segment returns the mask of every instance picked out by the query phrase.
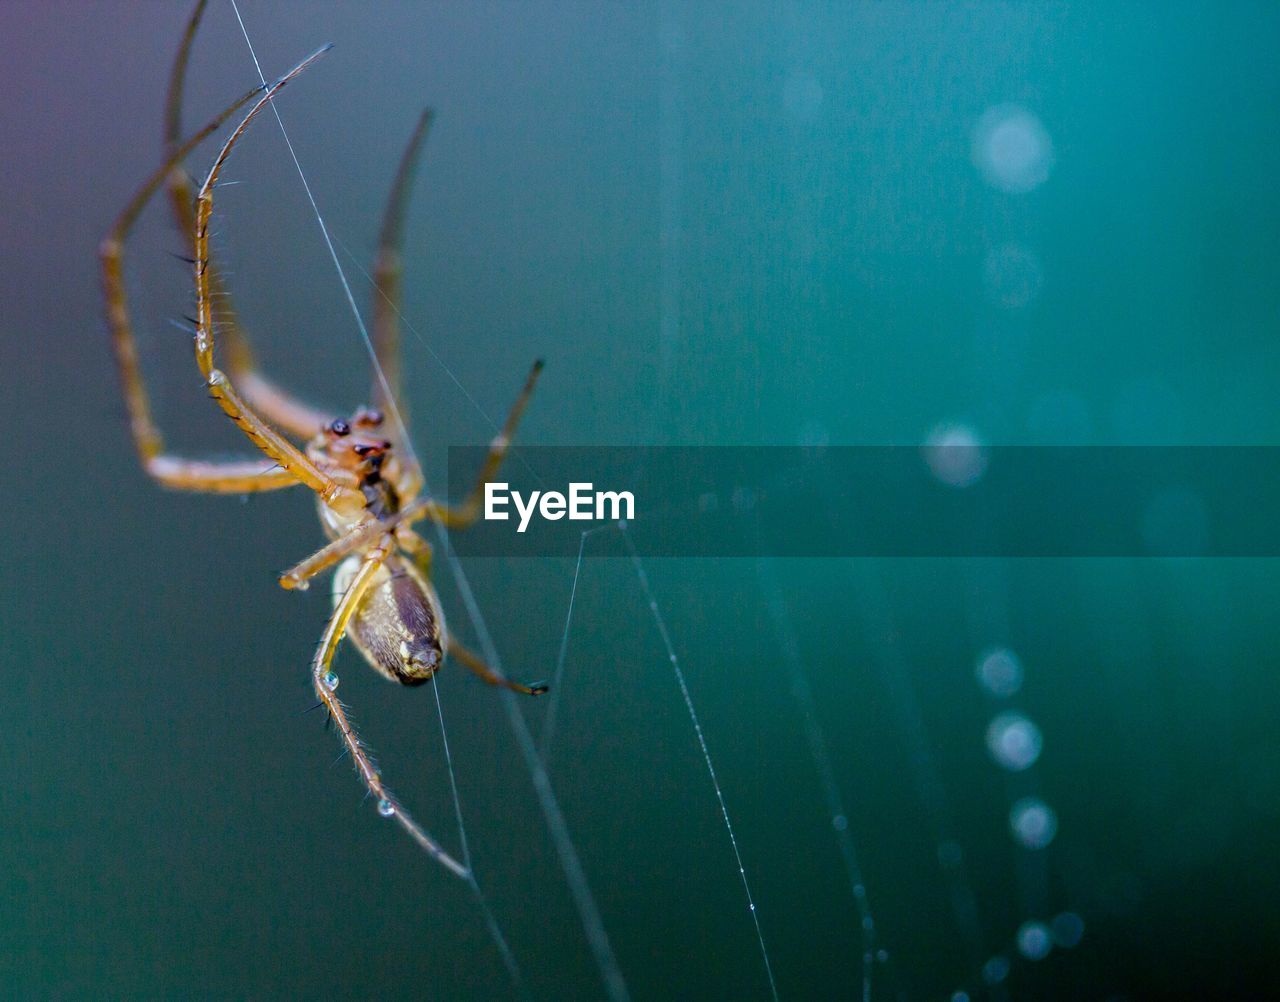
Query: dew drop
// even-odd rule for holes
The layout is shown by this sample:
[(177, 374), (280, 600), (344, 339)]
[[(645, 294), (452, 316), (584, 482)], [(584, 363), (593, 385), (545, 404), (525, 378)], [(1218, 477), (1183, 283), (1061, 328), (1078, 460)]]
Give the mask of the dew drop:
[(378, 813), (384, 817), (392, 817), (396, 812), (396, 807), (390, 800), (386, 798), (379, 800), (377, 807)]
[(323, 678), (323, 683), (327, 689), (331, 691), (336, 690), (339, 684), (339, 677), (332, 671), (328, 671)]

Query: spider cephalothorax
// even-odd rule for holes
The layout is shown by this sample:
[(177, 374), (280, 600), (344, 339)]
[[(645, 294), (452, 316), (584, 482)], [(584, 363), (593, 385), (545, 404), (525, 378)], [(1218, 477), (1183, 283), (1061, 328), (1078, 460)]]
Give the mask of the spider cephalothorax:
[(308, 453), (316, 461), (330, 468), (336, 476), (345, 478), (364, 495), (367, 512), (377, 519), (399, 513), (403, 496), (411, 489), (394, 451), (392, 441), (377, 434), (384, 422), (383, 412), (362, 407), (351, 419), (335, 418), (310, 442)]

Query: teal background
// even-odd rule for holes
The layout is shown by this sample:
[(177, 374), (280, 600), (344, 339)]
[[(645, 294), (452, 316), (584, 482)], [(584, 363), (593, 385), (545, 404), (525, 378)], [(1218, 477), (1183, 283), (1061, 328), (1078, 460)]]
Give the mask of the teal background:
[[(440, 478), (448, 445), (484, 443), (535, 355), (549, 363), (520, 439), (538, 445), (916, 443), (949, 422), (1000, 444), (1273, 444), (1279, 439), (1277, 9), (1267, 4), (265, 4), (241, 6), (268, 75), (330, 40), (338, 48), (285, 93), (279, 105), (332, 230), (359, 261), (368, 262), (393, 165), (424, 101), (439, 109), (410, 221), (405, 311), (422, 336), (406, 343), (417, 445)], [(164, 84), (187, 11), (184, 4), (11, 3), (0, 6), (5, 111), (0, 118), (0, 378), (7, 417), (0, 616), (0, 994), (28, 997), (508, 997), (511, 988), (468, 890), (425, 860), (366, 803), (310, 705), (305, 667), (328, 607), (324, 588), (286, 595), (272, 577), (321, 541), (310, 500), (297, 491), (243, 501), (161, 493), (136, 469), (101, 320), (94, 249), (131, 190), (158, 161)], [(714, 756), (783, 998), (850, 998), (861, 990), (858, 921), (761, 574), (775, 581), (816, 703), (887, 962), (876, 966), (874, 997), (1251, 998), (1276, 990), (1278, 574), (1273, 561), (1132, 561), (651, 561), (648, 569)], [(634, 998), (767, 998), (768, 986), (718, 807), (661, 643), (628, 563), (586, 560), (579, 580), (550, 772)], [(368, 392), (363, 353), (278, 130), (262, 120), (234, 157), (219, 195), (215, 242), (268, 369), (304, 393), (351, 408)], [(536, 998), (600, 998), (601, 986), (497, 697), (457, 670), (439, 680), (477, 872)], [(132, 302), (159, 415), (175, 449), (227, 453), (244, 448), (202, 396), (186, 339), (166, 322), (188, 310), (187, 246), (154, 211), (130, 247)], [(451, 845), (456, 839), (431, 692), (389, 687), (345, 653), (341, 684), (397, 792)], [(563, 632), (573, 561), (474, 561), (466, 567), (510, 673), (549, 675)], [(973, 164), (971, 139), (985, 110), (1013, 103), (1033, 113), (1054, 145), (1048, 180), (1023, 195), (996, 190)], [(1040, 762), (1014, 777), (992, 763), (982, 737), (998, 707), (974, 681), (979, 652), (1000, 643), (1018, 652), (1027, 680), (1013, 701), (1045, 734)], [(256, 78), (230, 7), (216, 1), (195, 47), (187, 121), (210, 113)], [(1039, 293), (1010, 310), (983, 280), (989, 253), (1013, 243), (1040, 263)], [(1016, 958), (1015, 930), (1066, 909), (1084, 916), (1084, 941), (1038, 962)], [(1006, 822), (1011, 801), (1033, 789), (1057, 810), (1058, 838), (1040, 854), (1015, 848)], [(1014, 958), (1005, 983), (985, 986), (979, 969), (996, 954)], [(448, 577), (441, 588), (454, 628), (470, 631)], [(547, 708), (525, 707), (536, 734)]]

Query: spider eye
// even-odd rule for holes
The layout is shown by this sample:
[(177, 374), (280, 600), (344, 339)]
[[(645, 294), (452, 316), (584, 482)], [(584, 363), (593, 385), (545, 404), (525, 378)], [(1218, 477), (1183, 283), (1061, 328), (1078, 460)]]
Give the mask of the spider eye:
[(374, 409), (366, 412), (365, 419), (370, 426), (376, 427), (381, 425), (384, 420), (384, 414), (379, 410)]
[(349, 435), (351, 431), (349, 423), (345, 420), (341, 418), (337, 418), (330, 424), (329, 429), (332, 433), (340, 437)]

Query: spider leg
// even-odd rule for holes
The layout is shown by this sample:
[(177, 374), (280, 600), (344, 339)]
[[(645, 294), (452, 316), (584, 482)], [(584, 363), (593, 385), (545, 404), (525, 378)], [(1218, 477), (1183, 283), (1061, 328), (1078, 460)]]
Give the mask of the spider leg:
[[(267, 420), (295, 436), (308, 440), (335, 417), (304, 402), (260, 373), (248, 336), (241, 325), (228, 289), (214, 261), (210, 261), (207, 271), (215, 318), (226, 352), (227, 370), (235, 380), (246, 401)], [(173, 156), (181, 141), (181, 115), (184, 85), (193, 41), (206, 6), (206, 0), (199, 0), (190, 17), (170, 74), (165, 111), (165, 148), (167, 156)], [(168, 175), (168, 192), (175, 223), (184, 235), (195, 231), (195, 205), (194, 182), (180, 157)]]
[(331, 542), (279, 575), (278, 582), (285, 589), (305, 590), (311, 578), (339, 562), (347, 556), (372, 544), (380, 535), (395, 533), (396, 542), (413, 558), (425, 576), (429, 577), (431, 548), (428, 542), (407, 528), (411, 523), (425, 519), (443, 519), (445, 515), (435, 500), (419, 499), (397, 514), (381, 520), (370, 519), (357, 525), (345, 535)]
[[(294, 486), (299, 479), (272, 461), (256, 460), (214, 462), (186, 459), (165, 453), (165, 441), (151, 414), (149, 399), (140, 367), (123, 278), (124, 245), (138, 217), (163, 180), (170, 166), (166, 164), (146, 181), (133, 196), (100, 246), (101, 276), (107, 320), (136, 450), (144, 470), (159, 482), (173, 488), (198, 491), (241, 493)], [(183, 156), (214, 131), (232, 114), (262, 90), (258, 87), (227, 107), (190, 139), (176, 148), (175, 156)]]
[(376, 358), (386, 381), (374, 378), (371, 397), (385, 410), (398, 408), (407, 429), (409, 422), (407, 404), (402, 391), (402, 374), (399, 323), (401, 292), (403, 232), (412, 185), (423, 144), (433, 117), (432, 109), (424, 109), (403, 153), (385, 207), (374, 270), (373, 332)]
[(278, 576), (278, 583), (287, 590), (307, 590), (311, 578), (338, 563), (352, 553), (371, 545), (379, 535), (391, 532), (394, 527), (386, 522), (373, 519), (358, 525), (345, 535), (327, 544)]
[(543, 695), (549, 691), (548, 683), (541, 681), (524, 685), (512, 681), (501, 675), (489, 666), (477, 655), (451, 637), (448, 644), (447, 653), (457, 658), (469, 670), (488, 684), (505, 688), (515, 692), (530, 695)]
[[(195, 343), (197, 363), (211, 395), (224, 412), (261, 451), (318, 494), (333, 509), (350, 515), (363, 510), (365, 501), (359, 491), (341, 484), (322, 470), (294, 445), (264, 420), (235, 389), (227, 375), (213, 364), (215, 340), (208, 268), (208, 233), (213, 204), (213, 192), (225, 162), (251, 122), (282, 88), (328, 49), (324, 48), (313, 54), (266, 89), (225, 142), (197, 194), (194, 239), (194, 274), (197, 305)], [(167, 173), (181, 157), (173, 156), (163, 168)]]
[(411, 559), (416, 567), (420, 570), (424, 577), (430, 580), (433, 555), (433, 549), (430, 543), (421, 536), (406, 527), (398, 533), (397, 538), (401, 548)]
[(424, 516), (449, 528), (465, 528), (475, 523), (481, 513), (485, 485), (493, 480), (505, 457), (543, 366), (542, 360), (538, 359), (533, 363), (521, 392), (514, 403), (500, 432), (492, 439), (489, 451), (471, 491), (461, 503), (454, 505), (444, 502), (435, 502), (433, 510), (426, 512)]
[(458, 877), (470, 880), (470, 870), (444, 850), (434, 838), (412, 818), (385, 786), (366, 749), (350, 722), (345, 709), (335, 694), (336, 682), (330, 672), (333, 658), (350, 622), (375, 582), (389, 551), (389, 541), (372, 550), (363, 560), (358, 571), (337, 603), (320, 641), (312, 663), (312, 681), (317, 696), (327, 709), (354, 763), (357, 773), (371, 797), (376, 798), (379, 812), (385, 816), (394, 816), (399, 823), (422, 848)]

